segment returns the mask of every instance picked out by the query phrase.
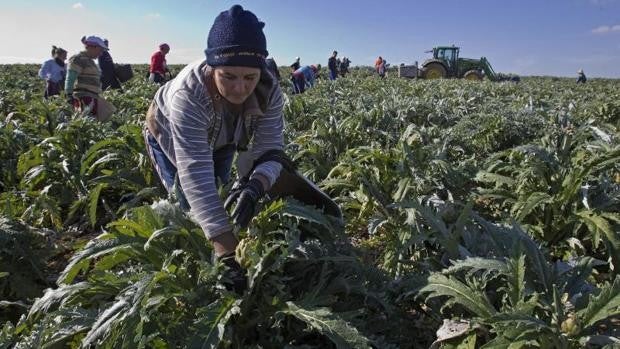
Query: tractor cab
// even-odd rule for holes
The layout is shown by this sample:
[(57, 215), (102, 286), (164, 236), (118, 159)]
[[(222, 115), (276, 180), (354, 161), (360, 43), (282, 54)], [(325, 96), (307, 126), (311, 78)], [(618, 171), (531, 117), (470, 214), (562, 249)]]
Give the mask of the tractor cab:
[(459, 47), (451, 46), (441, 46), (433, 48), (433, 58), (442, 61), (447, 67), (449, 77), (458, 75), (458, 65)]

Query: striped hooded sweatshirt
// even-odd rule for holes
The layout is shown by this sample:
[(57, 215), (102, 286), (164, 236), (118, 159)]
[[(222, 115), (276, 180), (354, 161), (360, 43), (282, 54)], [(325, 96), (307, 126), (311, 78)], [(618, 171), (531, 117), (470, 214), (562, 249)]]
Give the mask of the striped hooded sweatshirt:
[[(233, 229), (218, 193), (214, 173), (213, 151), (232, 143), (237, 144), (245, 127), (243, 122), (237, 122), (236, 130), (223, 130), (221, 126), (223, 117), (238, 117), (243, 120), (242, 115), (235, 116), (218, 110), (210, 97), (210, 93), (204, 79), (207, 67), (206, 60), (189, 64), (171, 81), (160, 88), (155, 95), (154, 102), (156, 109), (153, 120), (147, 120), (149, 129), (168, 158), (177, 169), (181, 187), (190, 205), (193, 218), (199, 223), (208, 238), (212, 238)], [(267, 91), (268, 101), (264, 112), (259, 108), (255, 94), (251, 95), (244, 105), (244, 115), (250, 113), (253, 117), (253, 135), (248, 146), (248, 151), (240, 154), (237, 163), (238, 172), (243, 173), (239, 158), (243, 158), (252, 163), (268, 150), (283, 150), (283, 98), (278, 82), (273, 82)], [(258, 177), (269, 182), (268, 188), (276, 182), (282, 167), (278, 162), (268, 161), (256, 167), (250, 177)], [(232, 138), (215, 135), (220, 131), (231, 134)], [(245, 164), (246, 171), (252, 166)], [(215, 127), (218, 132), (212, 132)]]

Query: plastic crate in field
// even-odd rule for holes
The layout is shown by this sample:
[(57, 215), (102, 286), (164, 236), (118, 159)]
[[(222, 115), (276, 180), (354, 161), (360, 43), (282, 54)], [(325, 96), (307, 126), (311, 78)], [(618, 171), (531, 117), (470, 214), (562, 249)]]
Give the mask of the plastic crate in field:
[(127, 64), (115, 64), (115, 72), (116, 76), (121, 83), (123, 83), (131, 79), (134, 75), (131, 65)]
[(418, 77), (418, 68), (416, 65), (412, 65), (406, 66), (407, 65), (402, 65), (398, 67), (398, 71), (399, 77), (403, 78), (414, 78)]

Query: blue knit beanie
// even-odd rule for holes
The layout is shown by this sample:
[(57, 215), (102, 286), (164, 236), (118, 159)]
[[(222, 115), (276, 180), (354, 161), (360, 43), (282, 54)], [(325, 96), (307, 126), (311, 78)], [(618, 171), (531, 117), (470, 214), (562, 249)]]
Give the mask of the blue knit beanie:
[(266, 46), (266, 39), (263, 31), (264, 23), (259, 21), (255, 15), (251, 12), (243, 9), (241, 5), (234, 5), (227, 11), (221, 12), (216, 18), (208, 36), (207, 47), (205, 51), (208, 66), (240, 66), (262, 68), (265, 64), (265, 58), (269, 55)]

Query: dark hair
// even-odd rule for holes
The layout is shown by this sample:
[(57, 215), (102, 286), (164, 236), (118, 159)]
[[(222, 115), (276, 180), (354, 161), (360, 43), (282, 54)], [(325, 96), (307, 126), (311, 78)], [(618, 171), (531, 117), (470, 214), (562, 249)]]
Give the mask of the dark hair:
[(52, 47), (51, 56), (54, 57), (56, 55), (66, 53), (68, 52), (62, 48), (57, 47), (53, 45)]

